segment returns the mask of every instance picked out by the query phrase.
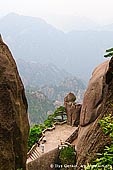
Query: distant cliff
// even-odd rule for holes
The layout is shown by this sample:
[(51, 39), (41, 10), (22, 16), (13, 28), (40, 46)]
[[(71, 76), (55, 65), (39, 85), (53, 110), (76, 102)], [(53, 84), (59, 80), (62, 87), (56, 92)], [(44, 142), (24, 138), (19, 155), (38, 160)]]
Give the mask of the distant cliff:
[(18, 59), (17, 62), (19, 69), (19, 71), (25, 86), (36, 86), (34, 87), (38, 86), (39, 87), (45, 85), (54, 85), (59, 83), (63, 79), (68, 76), (71, 76), (71, 74), (70, 74), (64, 70), (60, 68), (54, 64), (51, 63), (47, 64), (43, 64), (37, 61), (29, 61), (27, 58), (26, 60)]
[(20, 168), (21, 169), (25, 170), (26, 168), (26, 162), (27, 146), (27, 142), (29, 130), (29, 125), (28, 121), (27, 108), (28, 107), (23, 85), (19, 75), (17, 69), (16, 65), (11, 53), (6, 44), (4, 44), (1, 37), (0, 38), (0, 133), (1, 131), (0, 142), (1, 149), (0, 152), (0, 170), (16, 170)]
[(63, 79), (58, 84), (51, 86), (46, 85), (41, 87), (40, 90), (47, 96), (48, 96), (49, 99), (54, 100), (62, 101), (63, 103), (64, 98), (69, 92), (73, 92), (76, 96), (77, 100), (77, 102), (80, 102), (81, 103), (83, 99), (84, 92), (86, 87), (85, 88), (84, 82), (80, 79), (76, 77), (70, 77), (72, 76), (68, 77), (67, 77)]
[[(85, 89), (85, 86), (83, 82), (79, 79), (75, 77), (71, 77), (73, 78), (66, 78), (60, 82), (56, 82), (56, 85), (49, 85), (49, 84), (39, 87), (27, 86), (26, 89), (26, 95), (28, 102), (29, 107), (28, 107), (30, 122), (30, 124), (37, 124), (41, 123), (46, 119), (48, 115), (47, 114), (49, 110), (49, 113), (53, 113), (56, 107), (63, 105), (63, 101), (65, 96), (70, 92), (72, 92), (76, 95), (77, 99), (77, 102), (82, 102)], [(32, 83), (28, 85), (32, 85)], [(43, 77), (42, 78), (43, 80)], [(37, 83), (38, 85), (38, 82)]]
[(29, 90), (26, 90), (26, 95), (28, 102), (28, 109), (29, 113), (30, 125), (34, 124), (38, 124), (43, 123), (46, 118), (47, 120), (48, 114), (49, 113), (53, 113), (55, 109), (55, 107), (53, 103), (53, 101), (49, 100), (47, 96), (46, 96), (41, 92), (37, 91), (39, 90), (35, 90), (32, 88), (30, 89), (29, 87)]

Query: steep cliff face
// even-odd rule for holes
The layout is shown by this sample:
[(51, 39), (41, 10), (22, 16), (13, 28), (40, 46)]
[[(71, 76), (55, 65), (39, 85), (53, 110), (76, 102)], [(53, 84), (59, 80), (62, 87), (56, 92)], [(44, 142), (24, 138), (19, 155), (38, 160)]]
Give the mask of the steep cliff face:
[(24, 88), (18, 73), (16, 65), (11, 53), (6, 44), (4, 44), (1, 37), (0, 38), (0, 132), (1, 130), (0, 139), (0, 144), (1, 148), (0, 155), (0, 163), (1, 161), (0, 168), (2, 170), (15, 170), (19, 168), (23, 168), (23, 170), (27, 169), (26, 168), (26, 164), (25, 166), (26, 160), (27, 147), (27, 143), (29, 128), (28, 118), (27, 111), (27, 103), (24, 91)]
[(77, 143), (77, 162), (78, 168), (76, 169), (80, 169), (80, 165), (83, 165), (91, 162), (91, 160), (96, 158), (96, 154), (102, 150), (104, 146), (110, 143), (110, 141), (109, 137), (104, 135), (100, 126), (98, 122), (104, 115), (108, 115), (109, 113), (113, 114), (113, 106), (111, 105), (113, 102), (113, 59), (112, 57), (110, 61), (111, 62), (107, 61), (97, 67), (94, 71), (89, 83), (88, 89), (87, 89), (84, 97), (83, 104), (80, 117), (80, 126)]

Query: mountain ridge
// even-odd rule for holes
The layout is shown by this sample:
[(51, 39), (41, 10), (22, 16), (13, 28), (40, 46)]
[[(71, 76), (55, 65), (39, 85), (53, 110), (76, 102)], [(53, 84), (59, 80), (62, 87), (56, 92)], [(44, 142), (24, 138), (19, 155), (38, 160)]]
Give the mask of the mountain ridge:
[(60, 68), (55, 65), (51, 63), (46, 64), (42, 64), (38, 62), (32, 62), (26, 61), (19, 59), (18, 61), (17, 59), (17, 64), (19, 68), (19, 71), (20, 73), (25, 86), (37, 86), (41, 87), (39, 86), (50, 85), (55, 85), (57, 84), (62, 80), (67, 77), (73, 77), (73, 75)]
[[(27, 17), (21, 16), (16, 14), (15, 19), (16, 20), (10, 21), (8, 19), (6, 15), (5, 19), (5, 23), (3, 25), (4, 17), (0, 21), (0, 31), (3, 36), (5, 40), (12, 50), (16, 60), (20, 58), (26, 60), (43, 63), (44, 64), (52, 62), (54, 64), (59, 67), (64, 69), (68, 72), (87, 80), (89, 79), (91, 73), (95, 66), (104, 61), (105, 60), (101, 57), (106, 49), (112, 46), (113, 42), (111, 38), (113, 33), (112, 31), (97, 31), (99, 30), (94, 31), (90, 30), (82, 31), (73, 31), (68, 33), (64, 33), (63, 31), (57, 29), (49, 24), (45, 22), (39, 23), (37, 18), (35, 18), (35, 24), (34, 22), (34, 18), (32, 17)], [(10, 18), (12, 18), (12, 15), (10, 15)], [(25, 26), (25, 29), (23, 29), (23, 26)]]

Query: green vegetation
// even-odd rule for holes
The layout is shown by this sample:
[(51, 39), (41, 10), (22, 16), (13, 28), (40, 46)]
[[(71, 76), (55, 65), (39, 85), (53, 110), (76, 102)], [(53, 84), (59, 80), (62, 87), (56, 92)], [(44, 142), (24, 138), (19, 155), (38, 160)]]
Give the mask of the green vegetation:
[(66, 112), (66, 111), (64, 106), (59, 106), (61, 107), (58, 107), (55, 111), (53, 115), (53, 119), (54, 118), (58, 116), (62, 116), (62, 114)]
[(60, 112), (64, 112), (65, 111), (65, 107), (61, 106), (55, 110), (53, 114), (49, 115), (48, 117), (44, 122), (44, 124), (41, 124), (35, 125), (30, 128), (30, 132), (28, 142), (28, 150), (32, 147), (37, 140), (39, 140), (40, 136), (41, 137), (43, 129), (44, 130), (45, 129), (53, 126), (53, 122), (54, 124), (57, 120), (58, 119), (54, 119), (62, 113)]
[(113, 141), (113, 117), (110, 113), (107, 117), (106, 115), (102, 120), (99, 121), (101, 122), (99, 122), (102, 127), (103, 130), (106, 135), (110, 135), (110, 136)]
[(106, 50), (106, 55), (105, 53), (104, 57), (112, 57), (113, 55), (113, 48), (109, 48), (111, 49)]
[(63, 121), (64, 120), (63, 117), (63, 113), (65, 113), (65, 107), (63, 106), (58, 107), (56, 110), (55, 110), (53, 114), (49, 115), (47, 120), (44, 121), (45, 126), (47, 127), (51, 127), (53, 123), (58, 122), (56, 121), (60, 122), (58, 121)]
[(40, 136), (41, 137), (43, 129), (44, 131), (45, 126), (40, 124), (41, 125), (34, 125), (32, 128), (31, 126), (29, 135), (28, 144), (28, 150), (32, 147), (37, 140), (39, 140)]
[(65, 112), (66, 110), (64, 106), (62, 106), (58, 107), (55, 111), (54, 114), (59, 114), (59, 112)]
[(89, 170), (90, 168), (90, 170), (94, 169), (97, 170), (102, 169), (102, 165), (104, 168), (104, 170), (111, 170), (113, 165), (113, 117), (110, 113), (109, 115), (104, 117), (103, 119), (99, 121), (99, 123), (101, 126), (105, 135), (109, 135), (111, 139), (111, 145), (109, 146), (105, 146), (104, 151), (101, 153), (99, 153), (97, 154), (98, 158), (92, 163), (95, 165), (89, 165), (84, 169)]
[[(70, 165), (74, 165), (75, 163), (75, 148), (72, 146), (65, 146), (64, 148), (63, 146), (60, 152), (59, 158), (61, 163), (62, 166), (63, 164), (63, 167), (64, 167), (65, 164)], [(63, 169), (64, 169), (66, 168), (62, 168)]]

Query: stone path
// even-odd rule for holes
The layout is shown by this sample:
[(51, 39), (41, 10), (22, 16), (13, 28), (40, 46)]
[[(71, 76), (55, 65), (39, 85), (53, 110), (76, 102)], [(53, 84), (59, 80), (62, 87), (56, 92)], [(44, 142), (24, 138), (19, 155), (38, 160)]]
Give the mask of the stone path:
[[(62, 144), (60, 142), (61, 139), (64, 143), (66, 141), (77, 128), (78, 127), (73, 127), (66, 124), (66, 123), (62, 125), (55, 125), (55, 129), (54, 129), (51, 131), (46, 131), (45, 133), (46, 141), (44, 145), (44, 153), (49, 152), (50, 151), (58, 147), (58, 145)], [(29, 162), (35, 159), (41, 155), (44, 154), (40, 151), (42, 151), (41, 148), (36, 145), (35, 148), (35, 153), (33, 153), (31, 154), (35, 157), (29, 158), (28, 158), (27, 162)], [(42, 140), (40, 143), (40, 147), (41, 146)]]

